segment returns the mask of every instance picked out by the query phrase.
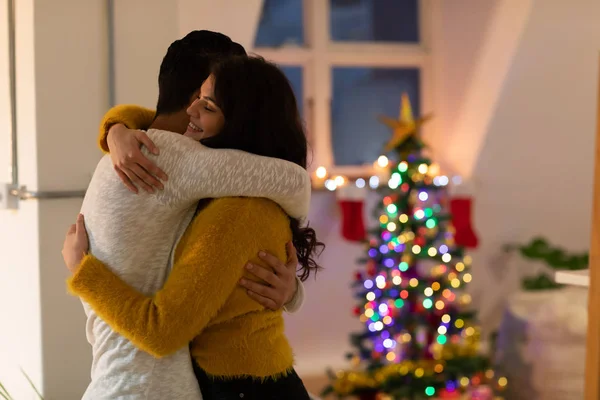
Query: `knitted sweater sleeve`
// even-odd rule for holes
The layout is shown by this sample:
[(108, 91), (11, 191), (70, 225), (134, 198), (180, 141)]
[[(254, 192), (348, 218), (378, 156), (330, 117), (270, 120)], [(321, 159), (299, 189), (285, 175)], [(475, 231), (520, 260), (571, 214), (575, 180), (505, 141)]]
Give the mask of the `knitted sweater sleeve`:
[(185, 346), (206, 327), (234, 290), (243, 290), (237, 284), (243, 273), (245, 264), (249, 261), (257, 265), (267, 266), (256, 256), (261, 249), (270, 252), (281, 259), (285, 259), (285, 242), (291, 238), (286, 216), (274, 204), (263, 199), (228, 198), (213, 201), (197, 215), (178, 245), (173, 269), (163, 288), (152, 297), (147, 297), (128, 285), (101, 262), (90, 255), (85, 258), (79, 268), (67, 283), (70, 291), (84, 300), (116, 331), (124, 336), (141, 349), (157, 357), (166, 356)]
[(305, 295), (305, 291), (303, 283), (298, 277), (296, 277), (297, 285), (297, 290), (292, 299), (288, 303), (284, 305), (283, 310), (291, 315), (300, 311), (304, 303)]
[(155, 117), (155, 111), (135, 105), (117, 105), (109, 110), (104, 116), (100, 124), (98, 139), (98, 144), (101, 150), (105, 153), (109, 153), (109, 150), (107, 140), (109, 130), (113, 125), (121, 123), (131, 129), (148, 129)]
[(310, 177), (306, 170), (296, 164), (280, 159), (261, 156), (233, 149), (215, 149), (209, 148), (187, 137), (170, 132), (150, 129), (147, 133), (149, 137), (161, 151), (159, 156), (151, 154), (143, 147), (142, 152), (159, 167), (168, 174), (169, 179), (165, 184), (165, 189), (155, 194), (157, 200), (166, 205), (195, 203), (200, 199), (243, 196), (248, 197), (264, 197), (276, 202), (293, 218), (303, 219), (307, 216), (310, 204), (311, 190)]

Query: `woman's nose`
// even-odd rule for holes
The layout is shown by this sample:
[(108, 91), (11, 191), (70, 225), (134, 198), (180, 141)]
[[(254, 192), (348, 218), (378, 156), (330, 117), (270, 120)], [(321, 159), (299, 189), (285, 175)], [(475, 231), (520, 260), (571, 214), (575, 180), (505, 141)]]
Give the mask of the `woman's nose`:
[(199, 108), (200, 99), (196, 98), (193, 102), (188, 108), (187, 110), (187, 114), (190, 116), (198, 116), (199, 110), (198, 112)]

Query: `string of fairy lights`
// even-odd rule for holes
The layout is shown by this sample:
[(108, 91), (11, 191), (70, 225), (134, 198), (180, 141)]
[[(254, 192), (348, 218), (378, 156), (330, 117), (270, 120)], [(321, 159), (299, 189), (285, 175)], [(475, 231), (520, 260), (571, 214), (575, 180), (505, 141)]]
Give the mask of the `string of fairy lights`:
[[(403, 169), (390, 175), (387, 167), (390, 165), (390, 160), (385, 155), (381, 155), (369, 170), (369, 177), (361, 177), (352, 179), (342, 174), (330, 174), (326, 167), (320, 166), (315, 170), (313, 178), (313, 186), (318, 189), (323, 188), (333, 192), (340, 188), (352, 183), (359, 189), (368, 188), (377, 190), (386, 179), (390, 189), (397, 189), (401, 182), (400, 173), (405, 172), (408, 167), (407, 162), (401, 162), (398, 167)], [(451, 178), (445, 175), (439, 175), (440, 168), (438, 164), (433, 164), (421, 163), (418, 168), (420, 174), (431, 176), (433, 180), (433, 185), (441, 187), (448, 186), (449, 184), (458, 185), (462, 184), (462, 179), (459, 175)], [(425, 192), (424, 196), (428, 195)]]

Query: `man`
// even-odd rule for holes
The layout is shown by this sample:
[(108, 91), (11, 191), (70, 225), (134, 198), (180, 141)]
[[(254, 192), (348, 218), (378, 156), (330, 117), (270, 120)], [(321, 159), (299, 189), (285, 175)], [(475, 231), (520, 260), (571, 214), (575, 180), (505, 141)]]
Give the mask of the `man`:
[[(133, 138), (113, 133), (109, 135), (109, 149), (124, 149), (117, 143), (136, 144), (126, 152), (133, 154), (139, 150), (139, 141), (155, 152), (160, 148), (160, 155), (149, 155), (144, 166), (131, 165), (128, 171), (120, 171), (121, 180), (129, 172), (139, 174), (142, 167), (166, 179), (166, 174), (158, 169), (158, 165), (172, 176), (156, 193), (129, 194), (119, 181), (107, 156), (101, 160), (91, 181), (81, 210), (85, 214), (91, 253), (111, 267), (114, 273), (141, 292), (150, 295), (161, 288), (168, 273), (167, 267), (172, 260), (173, 248), (194, 215), (197, 201), (201, 198), (240, 196), (267, 197), (281, 205), (290, 215), (297, 218), (306, 216), (310, 195), (310, 179), (302, 167), (280, 160), (270, 159), (232, 150), (212, 150), (176, 133), (186, 130), (188, 118), (184, 111), (198, 95), (199, 88), (208, 75), (214, 58), (243, 53), (243, 48), (224, 35), (206, 31), (195, 31), (170, 46), (160, 68), (157, 113), (148, 136), (135, 133)], [(88, 305), (84, 304), (88, 316), (87, 337), (93, 349), (92, 381), (83, 399), (199, 399), (200, 394), (192, 369), (188, 351), (183, 349), (168, 357), (156, 359), (138, 349), (104, 322)], [(246, 283), (251, 295), (264, 305), (276, 308), (293, 297), (296, 290), (295, 261), (286, 266), (276, 260), (270, 260), (276, 274), (257, 268), (256, 275), (270, 286)], [(277, 178), (268, 182), (260, 181), (269, 174)], [(119, 163), (119, 151), (112, 155)]]

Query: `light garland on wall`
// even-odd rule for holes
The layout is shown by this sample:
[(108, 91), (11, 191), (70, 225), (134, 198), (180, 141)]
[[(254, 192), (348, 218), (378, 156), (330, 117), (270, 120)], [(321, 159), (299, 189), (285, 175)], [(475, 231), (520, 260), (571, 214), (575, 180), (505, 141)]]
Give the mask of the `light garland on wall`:
[[(354, 185), (357, 189), (369, 188), (374, 190), (377, 189), (384, 183), (392, 189), (396, 189), (399, 185), (399, 173), (404, 172), (408, 165), (405, 161), (398, 164), (398, 173), (389, 173), (390, 160), (385, 155), (381, 155), (370, 170), (372, 171), (368, 176), (351, 178), (347, 176), (339, 174), (330, 174), (326, 167), (320, 166), (316, 169), (312, 177), (313, 187), (316, 189), (324, 189), (333, 192), (348, 185)], [(451, 178), (445, 175), (440, 175), (440, 166), (434, 163), (430, 165), (424, 163), (419, 166), (419, 173), (432, 177), (434, 186), (443, 187), (450, 185), (460, 185), (463, 179), (458, 175)]]

